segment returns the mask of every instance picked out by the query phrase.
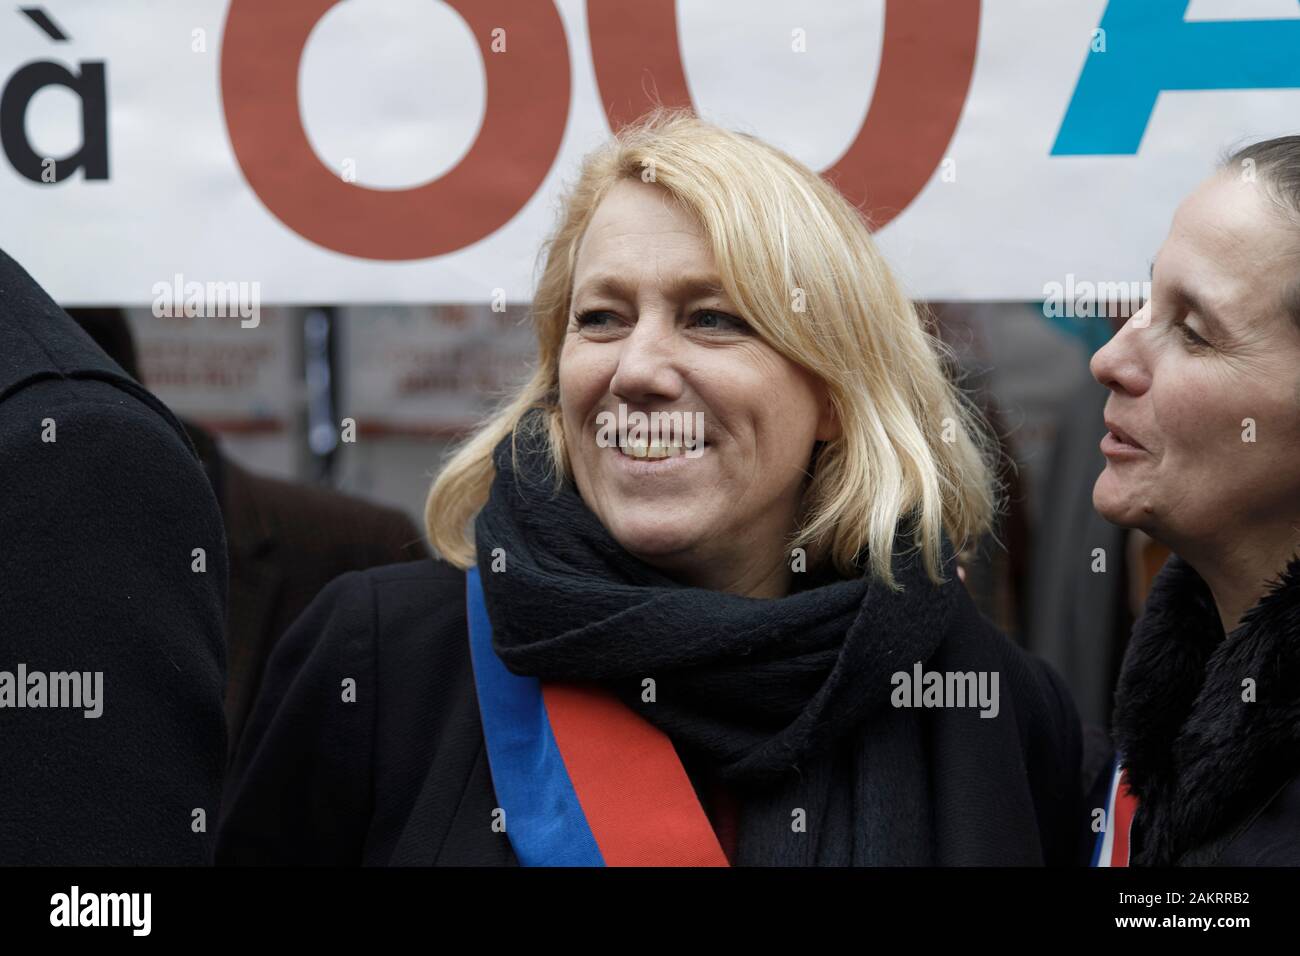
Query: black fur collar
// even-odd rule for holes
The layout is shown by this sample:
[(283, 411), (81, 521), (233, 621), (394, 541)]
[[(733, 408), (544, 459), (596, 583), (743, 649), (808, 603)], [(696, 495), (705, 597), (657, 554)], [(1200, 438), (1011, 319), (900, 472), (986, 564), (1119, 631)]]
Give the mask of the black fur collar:
[[(1134, 830), (1133, 862), (1138, 865), (1166, 865), (1189, 862), (1210, 842), (1228, 838), (1300, 769), (1300, 554), (1296, 555), (1227, 641), (1209, 588), (1193, 568), (1176, 555), (1170, 558), (1155, 580), (1143, 614), (1133, 629), (1117, 689), (1113, 733), (1139, 804)], [(1245, 678), (1254, 678), (1255, 702), (1243, 701)]]

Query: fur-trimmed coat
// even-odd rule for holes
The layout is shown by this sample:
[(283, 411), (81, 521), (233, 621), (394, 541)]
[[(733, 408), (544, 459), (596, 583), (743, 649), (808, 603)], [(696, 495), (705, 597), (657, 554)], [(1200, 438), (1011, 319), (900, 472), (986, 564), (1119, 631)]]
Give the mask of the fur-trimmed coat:
[(1300, 865), (1300, 558), (1298, 554), (1226, 639), (1210, 589), (1192, 567), (1174, 555), (1159, 574), (1129, 644), (1116, 693), (1113, 734), (1138, 805), (1131, 833), (1131, 865)]

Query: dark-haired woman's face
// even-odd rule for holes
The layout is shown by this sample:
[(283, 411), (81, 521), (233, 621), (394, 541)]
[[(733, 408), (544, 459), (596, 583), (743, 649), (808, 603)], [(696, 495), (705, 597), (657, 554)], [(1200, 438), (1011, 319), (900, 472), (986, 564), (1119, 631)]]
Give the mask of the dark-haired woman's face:
[[(833, 438), (837, 428), (823, 385), (760, 339), (720, 288), (710, 247), (694, 220), (660, 186), (625, 180), (611, 189), (596, 211), (578, 250), (569, 326), (560, 359), (559, 384), (565, 438), (575, 483), (583, 499), (624, 549), (692, 585), (762, 596), (784, 593), (776, 583), (789, 562), (782, 543), (797, 521), (803, 482), (815, 440)], [(620, 405), (625, 413), (678, 412), (680, 421), (703, 422), (703, 451), (649, 447), (629, 448), (606, 443), (600, 424), (618, 419)]]
[(1141, 528), (1182, 553), (1218, 553), (1244, 545), (1282, 551), (1300, 544), (1300, 334), (1286, 304), (1300, 276), (1300, 240), (1270, 202), (1262, 184), (1224, 173), (1208, 180), (1181, 204), (1154, 263), (1151, 299), (1091, 361), (1092, 373), (1112, 391), (1104, 412), (1109, 427), (1129, 440), (1123, 444), (1109, 433), (1102, 446), (1107, 465), (1094, 486), (1093, 504), (1104, 517), (1120, 525)]

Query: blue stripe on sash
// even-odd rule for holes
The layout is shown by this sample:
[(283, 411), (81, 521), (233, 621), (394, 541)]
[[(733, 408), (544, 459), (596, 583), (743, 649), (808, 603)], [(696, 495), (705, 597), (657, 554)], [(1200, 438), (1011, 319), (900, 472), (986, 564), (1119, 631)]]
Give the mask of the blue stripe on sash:
[[(1114, 836), (1111, 825), (1115, 813), (1116, 797), (1116, 780), (1121, 768), (1121, 756), (1116, 752), (1111, 767), (1111, 772), (1107, 787), (1103, 819), (1105, 823), (1104, 829), (1097, 834), (1091, 860), (1090, 867), (1095, 868), (1102, 866), (1103, 850), (1107, 855), (1106, 867), (1111, 865), (1110, 857), (1113, 856)], [(1111, 837), (1110, 849), (1106, 849), (1106, 839), (1109, 833)]]
[(500, 807), (505, 811), (506, 832), (522, 866), (605, 866), (554, 738), (538, 679), (510, 673), (493, 650), (491, 624), (486, 609), (478, 567), (472, 565), (466, 572), (467, 611), (474, 677), (493, 784)]

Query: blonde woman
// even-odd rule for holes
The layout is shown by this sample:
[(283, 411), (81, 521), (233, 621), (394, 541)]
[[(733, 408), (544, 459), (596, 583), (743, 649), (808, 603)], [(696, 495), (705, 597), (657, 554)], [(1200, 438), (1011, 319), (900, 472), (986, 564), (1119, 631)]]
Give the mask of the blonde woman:
[(1079, 742), (1077, 717), (1060, 680), (983, 620), (954, 574), (954, 553), (989, 529), (995, 498), (986, 436), (944, 373), (939, 348), (874, 247), (866, 221), (829, 183), (779, 150), (679, 111), (657, 110), (587, 157), (549, 242), (533, 309), (539, 345), (535, 374), (443, 467), (427, 499), (428, 536), (441, 558), (341, 576), (320, 595), (278, 647), (230, 781), (219, 862), (535, 865), (1040, 865), (1075, 861)]

